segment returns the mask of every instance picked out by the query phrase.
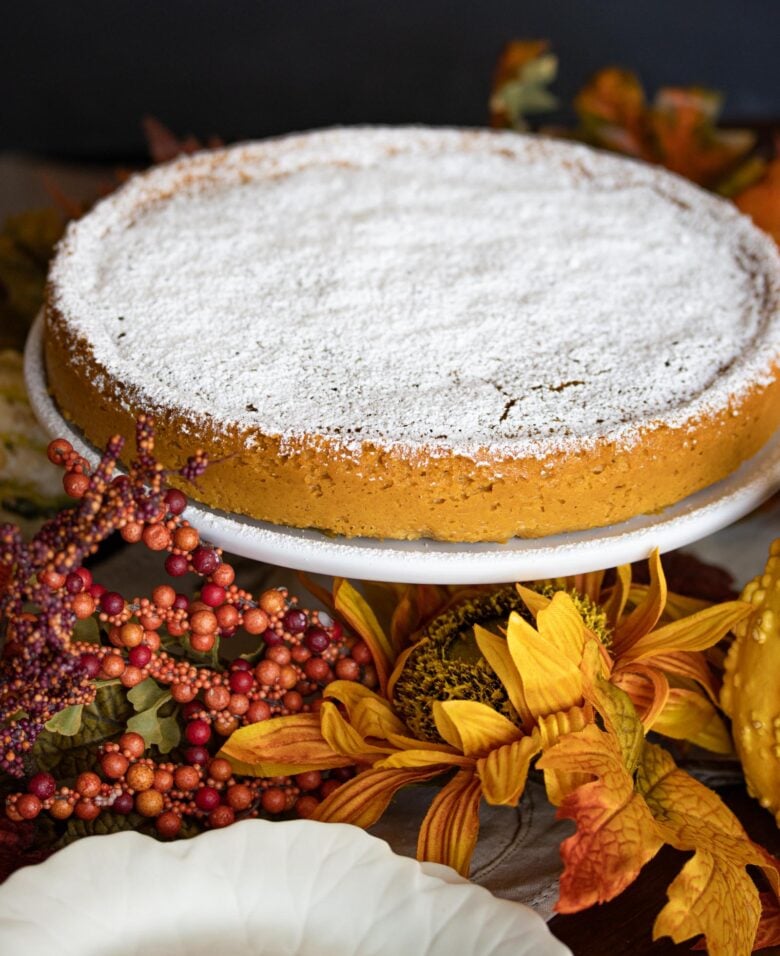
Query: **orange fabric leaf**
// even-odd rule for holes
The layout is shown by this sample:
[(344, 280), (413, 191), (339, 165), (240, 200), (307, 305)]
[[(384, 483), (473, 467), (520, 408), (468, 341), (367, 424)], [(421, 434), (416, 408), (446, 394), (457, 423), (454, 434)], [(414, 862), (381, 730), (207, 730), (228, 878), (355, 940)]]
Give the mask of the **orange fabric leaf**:
[(644, 730), (628, 693), (596, 674), (594, 678), (585, 684), (585, 697), (603, 718), (606, 728), (614, 738), (620, 750), (626, 768), (631, 774), (635, 770), (644, 744)]
[(450, 866), (463, 876), (468, 876), (472, 856), (477, 840), (479, 828), (479, 805), (481, 797), (481, 783), (472, 770), (461, 770), (435, 797), (423, 821), (418, 837), (417, 856), (419, 860), (441, 863)]
[(574, 766), (596, 778), (567, 795), (558, 811), (558, 817), (574, 819), (578, 831), (562, 843), (561, 851), (565, 867), (560, 883), (560, 896), (555, 910), (564, 913), (577, 912), (594, 904), (608, 901), (616, 896), (635, 879), (644, 864), (656, 854), (662, 844), (649, 809), (640, 795), (635, 792), (632, 775), (626, 768), (618, 743), (612, 735), (590, 725), (580, 732), (564, 737), (536, 763), (538, 768), (562, 770)]
[(613, 673), (612, 682), (629, 696), (644, 727), (649, 729), (665, 705), (669, 694), (669, 683), (663, 673), (655, 668), (637, 662)]
[(494, 805), (516, 806), (524, 791), (531, 762), (540, 749), (540, 744), (536, 733), (492, 750), (487, 756), (478, 760), (476, 766), (482, 785), (482, 793), (487, 802)]
[(311, 818), (323, 822), (347, 823), (366, 828), (372, 826), (382, 816), (395, 793), (406, 786), (428, 780), (443, 772), (448, 767), (437, 767), (401, 769), (367, 769), (337, 788), (317, 806)]
[(738, 820), (715, 793), (679, 769), (666, 751), (654, 745), (646, 745), (637, 776), (637, 785), (656, 821), (656, 825), (665, 842), (680, 850), (695, 852), (668, 889), (669, 901), (657, 918), (654, 928), (654, 939), (668, 934), (676, 943), (704, 933), (709, 952), (715, 956), (747, 956), (751, 953), (759, 924), (760, 904), (758, 890), (744, 868), (750, 864), (762, 868), (776, 896), (780, 891), (780, 862), (750, 840)]
[(228, 759), (237, 773), (265, 777), (283, 776), (313, 770), (322, 770), (348, 766), (355, 761), (349, 756), (333, 750), (323, 737), (318, 714), (303, 713), (250, 724), (235, 731), (223, 744), (219, 755)]
[(780, 244), (780, 156), (769, 163), (762, 179), (739, 194), (735, 200), (736, 204), (741, 211), (752, 218), (756, 225), (770, 234), (776, 242)]
[(652, 155), (647, 142), (645, 95), (637, 75), (629, 71), (613, 67), (600, 70), (575, 98), (574, 107), (580, 118), (586, 133), (600, 145), (630, 155), (650, 160)]
[(755, 134), (748, 130), (718, 129), (715, 124), (720, 113), (722, 97), (714, 91), (692, 87), (688, 88), (664, 88), (659, 91), (649, 115), (650, 123), (661, 163), (669, 169), (701, 185), (713, 187), (730, 172), (754, 147), (756, 140)]

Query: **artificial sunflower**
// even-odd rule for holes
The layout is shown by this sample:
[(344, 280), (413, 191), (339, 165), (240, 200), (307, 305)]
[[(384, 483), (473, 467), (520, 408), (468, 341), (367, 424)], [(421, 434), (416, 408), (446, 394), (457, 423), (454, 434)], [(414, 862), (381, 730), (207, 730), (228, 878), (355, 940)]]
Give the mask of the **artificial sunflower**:
[[(367, 587), (375, 608), (348, 582), (337, 579), (332, 595), (318, 592), (372, 649), (377, 669), (379, 692), (348, 682), (331, 683), (320, 713), (282, 717), (240, 729), (226, 742), (223, 752), (241, 772), (270, 777), (357, 764), (361, 772), (319, 804), (316, 819), (369, 826), (377, 821), (399, 788), (447, 774), (451, 777), (432, 803), (421, 828), (417, 850), (420, 858), (445, 862), (466, 874), (477, 838), (479, 801), (514, 806), (520, 800), (532, 762), (568, 734), (576, 734), (597, 721), (598, 703), (593, 690), (599, 683), (621, 697), (648, 728), (722, 751), (731, 748), (727, 732), (714, 707), (718, 683), (701, 651), (713, 647), (751, 608), (738, 600), (710, 606), (668, 593), (658, 553), (650, 558), (650, 585), (633, 585), (630, 566), (618, 568), (607, 587), (602, 573), (526, 586), (464, 590), (407, 586)], [(556, 805), (591, 778), (573, 765), (571, 769), (544, 769), (548, 798)], [(391, 608), (378, 608), (390, 596)]]

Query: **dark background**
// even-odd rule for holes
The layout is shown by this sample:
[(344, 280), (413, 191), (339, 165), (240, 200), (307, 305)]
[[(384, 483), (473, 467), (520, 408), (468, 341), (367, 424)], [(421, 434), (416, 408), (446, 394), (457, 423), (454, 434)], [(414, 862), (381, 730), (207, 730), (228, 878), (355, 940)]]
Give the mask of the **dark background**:
[(565, 102), (595, 69), (612, 63), (636, 68), (651, 91), (661, 84), (703, 84), (726, 92), (725, 115), (736, 122), (780, 120), (780, 0), (429, 0), (254, 0), (20, 0), (4, 4), (0, 33), (0, 149), (22, 149), (71, 158), (134, 159), (145, 154), (138, 118), (151, 112), (179, 133), (220, 134), (226, 141), (339, 123), (367, 122), (457, 124), (484, 124), (492, 68), (503, 43), (514, 37), (549, 37), (562, 62), (557, 90)]

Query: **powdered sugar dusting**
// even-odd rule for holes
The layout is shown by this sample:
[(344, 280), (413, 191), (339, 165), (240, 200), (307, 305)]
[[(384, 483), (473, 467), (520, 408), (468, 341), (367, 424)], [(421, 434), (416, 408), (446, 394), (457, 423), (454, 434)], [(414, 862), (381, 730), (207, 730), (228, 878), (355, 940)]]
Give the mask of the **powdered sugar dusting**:
[(204, 417), (245, 428), (246, 434), (280, 435), (292, 450), (311, 436), (324, 436), (351, 453), (367, 441), (379, 447), (483, 459), (574, 450), (606, 438), (630, 446), (644, 430), (664, 423), (678, 428), (770, 377), (780, 354), (780, 265), (776, 248), (731, 206), (662, 171), (568, 144), (509, 134), (467, 131), (381, 128), (334, 130), (200, 154), (138, 176), (69, 229), (51, 272), (51, 301), (63, 318), (92, 344), (94, 359), (125, 387), (129, 404), (182, 409), (195, 423)]

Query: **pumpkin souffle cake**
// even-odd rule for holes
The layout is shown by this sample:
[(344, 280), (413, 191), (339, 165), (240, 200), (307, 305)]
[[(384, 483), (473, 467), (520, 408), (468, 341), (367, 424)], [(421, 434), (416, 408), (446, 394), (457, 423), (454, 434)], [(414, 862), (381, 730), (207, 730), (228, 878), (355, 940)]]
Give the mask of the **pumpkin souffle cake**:
[(160, 460), (178, 468), (196, 445), (206, 449), (212, 462), (191, 495), (210, 505), (288, 526), (311, 527), (346, 536), (494, 541), (603, 526), (667, 506), (727, 475), (761, 448), (780, 423), (780, 258), (774, 245), (731, 205), (664, 171), (568, 143), (507, 133), (415, 128), (333, 129), (196, 154), (138, 175), (69, 228), (52, 266), (46, 302), (46, 360), (50, 388), (61, 409), (98, 446), (114, 433), (130, 434), (140, 411), (155, 415)]

